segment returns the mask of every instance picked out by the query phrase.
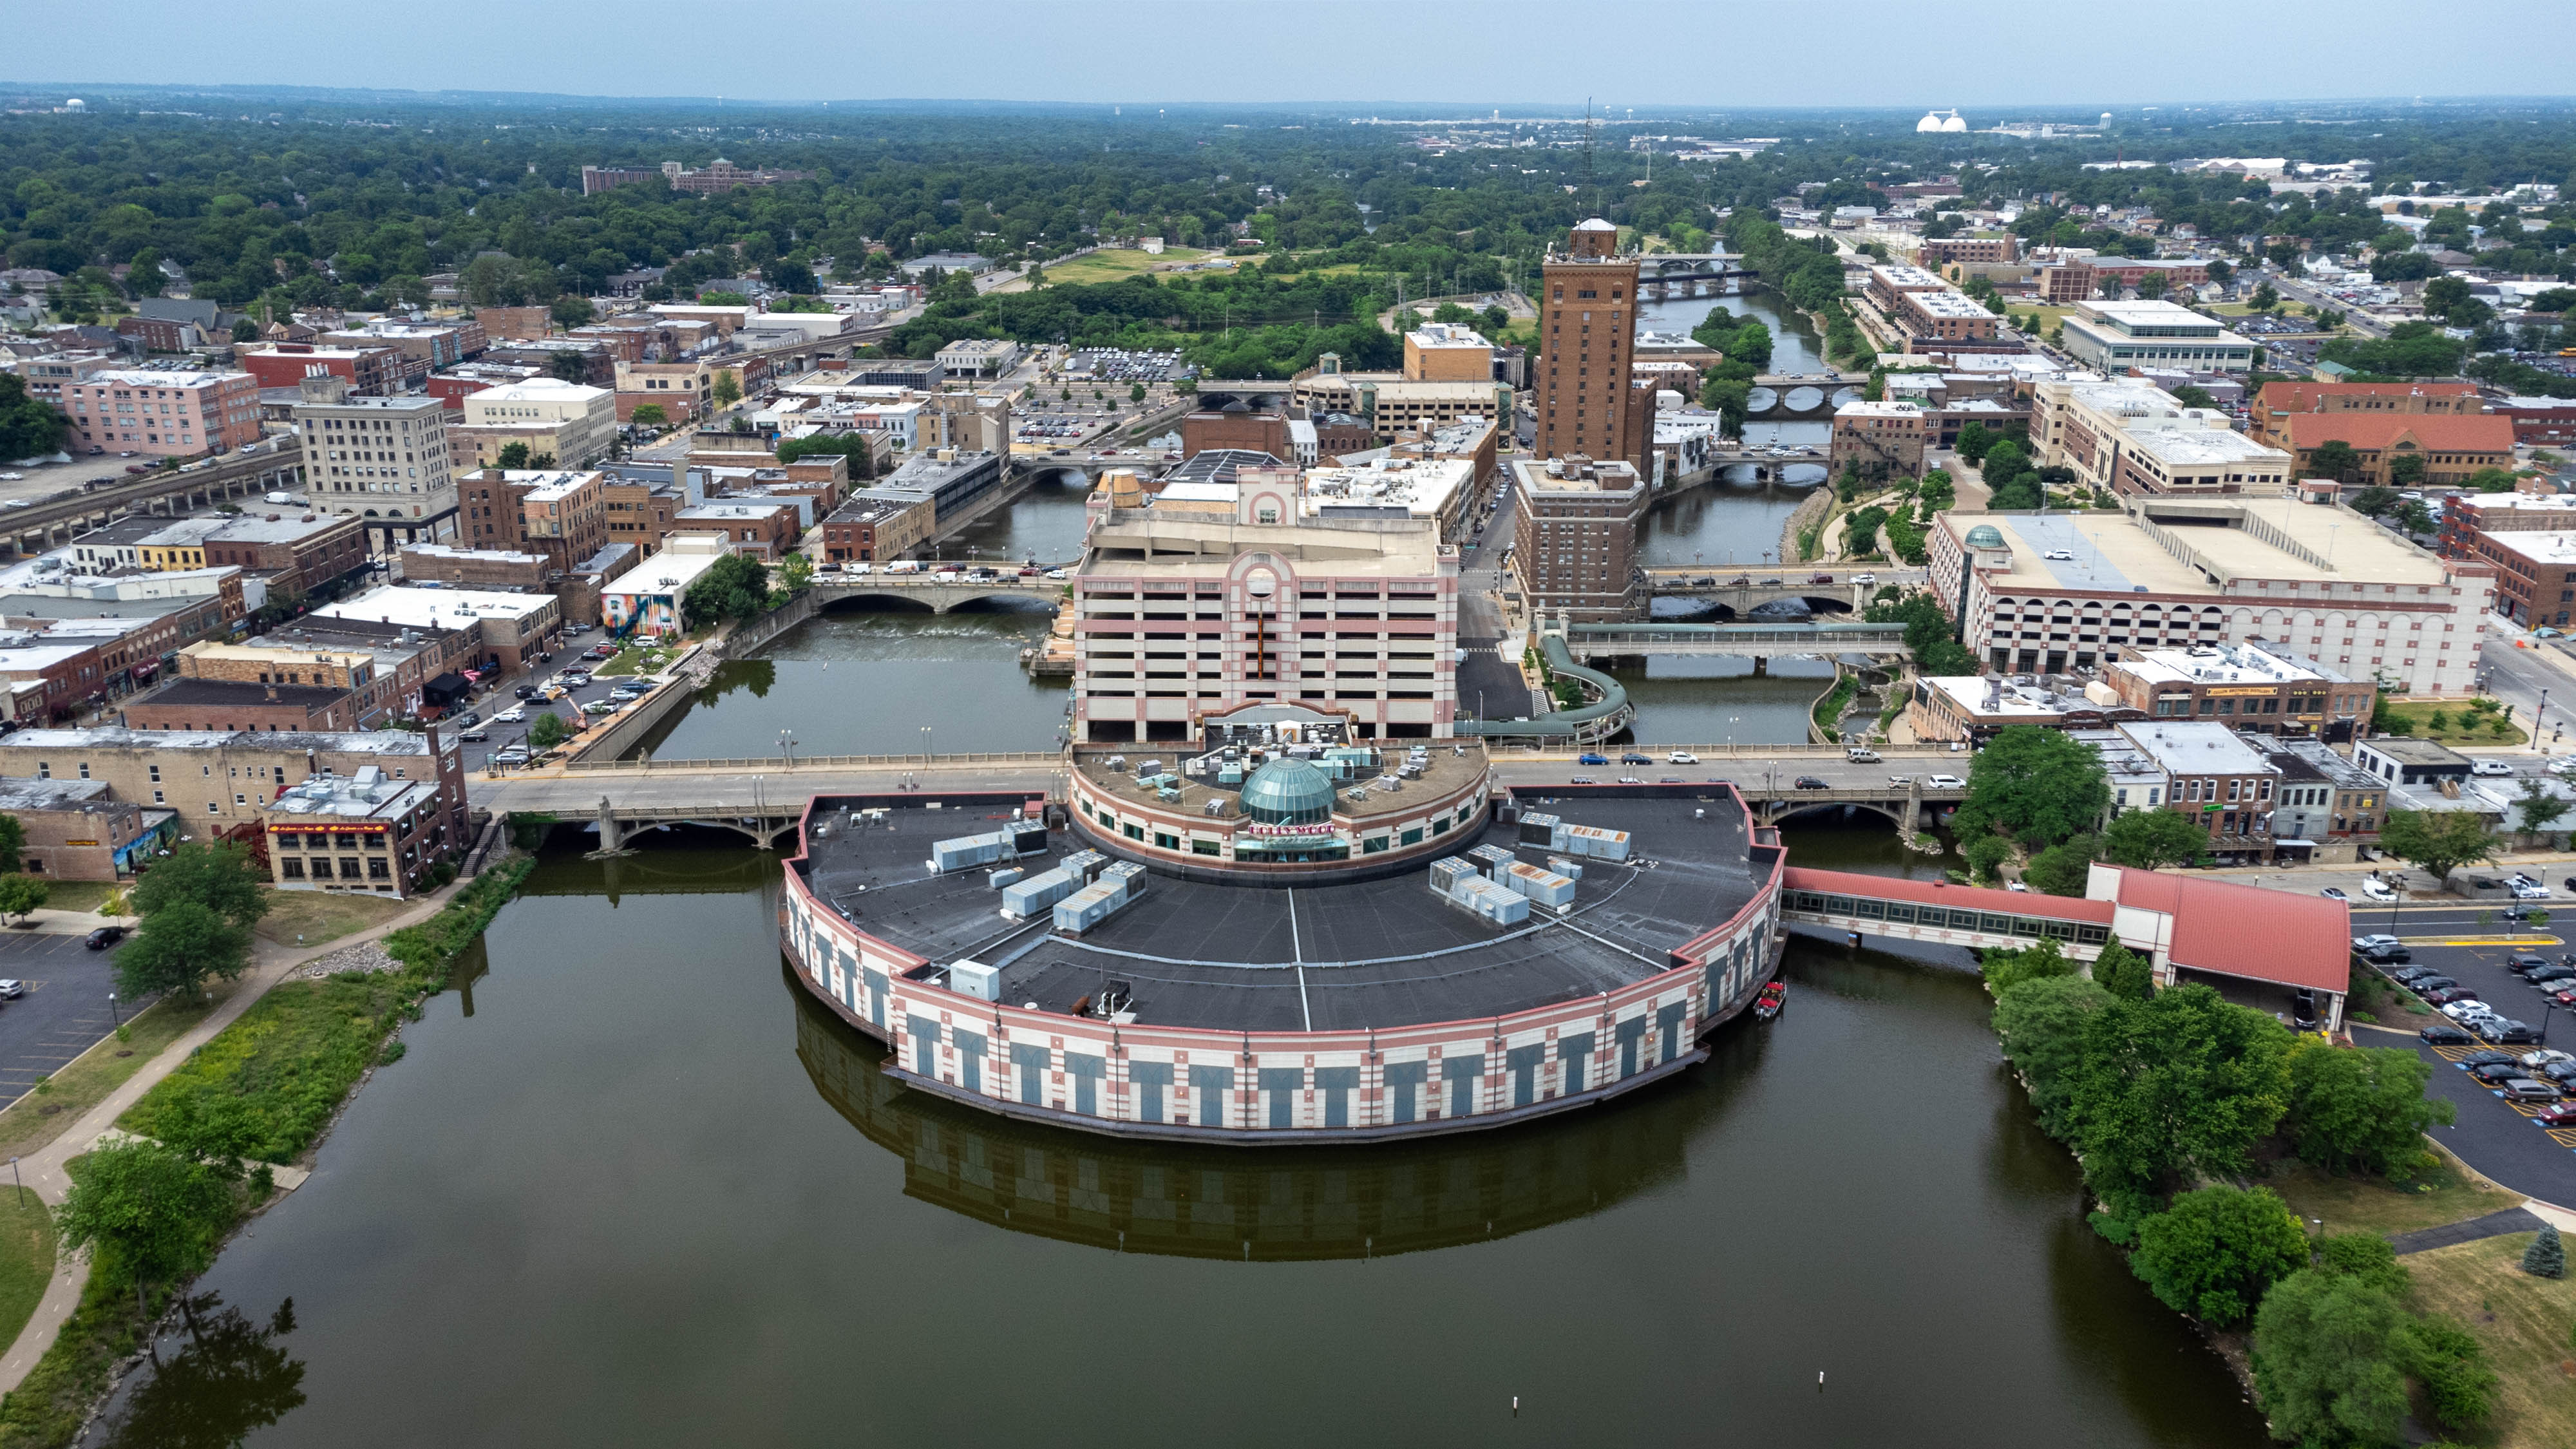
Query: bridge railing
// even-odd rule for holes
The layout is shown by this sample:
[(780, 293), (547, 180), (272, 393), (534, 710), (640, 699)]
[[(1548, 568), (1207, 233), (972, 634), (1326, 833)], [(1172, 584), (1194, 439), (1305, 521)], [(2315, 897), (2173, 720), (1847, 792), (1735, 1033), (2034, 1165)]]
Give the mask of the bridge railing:
[(610, 776), (648, 772), (715, 771), (794, 772), (851, 769), (940, 769), (979, 765), (1063, 765), (1064, 754), (1054, 751), (922, 754), (798, 755), (791, 760), (783, 756), (668, 759), (628, 759), (589, 761), (566, 767), (550, 778), (577, 778), (590, 775)]
[(1688, 643), (1902, 645), (1905, 625), (1860, 623), (1795, 625), (1572, 624), (1567, 636), (1578, 643)]

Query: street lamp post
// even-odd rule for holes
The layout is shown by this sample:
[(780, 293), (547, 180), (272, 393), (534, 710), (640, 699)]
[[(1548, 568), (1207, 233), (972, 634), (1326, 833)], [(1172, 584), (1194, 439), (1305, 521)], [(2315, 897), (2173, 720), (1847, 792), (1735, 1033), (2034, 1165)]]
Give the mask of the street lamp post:
[(118, 1014), (116, 992), (110, 991), (107, 998), (111, 1008), (112, 1026), (116, 1028), (121, 1028), (121, 1019)]
[(787, 767), (793, 769), (793, 750), (797, 742), (789, 729), (782, 729), (778, 735), (779, 743)]
[(919, 728), (924, 738), (924, 762), (926, 767), (932, 760), (933, 727), (926, 725)]

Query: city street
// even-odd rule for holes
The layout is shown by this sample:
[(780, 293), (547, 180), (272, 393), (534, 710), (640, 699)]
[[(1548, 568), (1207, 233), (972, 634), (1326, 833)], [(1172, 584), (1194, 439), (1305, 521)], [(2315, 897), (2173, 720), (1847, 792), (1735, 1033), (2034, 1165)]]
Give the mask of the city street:
[[(606, 697), (614, 688), (629, 681), (627, 676), (601, 676), (569, 692), (565, 699), (546, 704), (514, 698), (515, 687), (525, 684), (541, 684), (563, 670), (599, 662), (581, 659), (582, 651), (608, 637), (594, 627), (586, 634), (567, 636), (551, 663), (538, 665), (537, 671), (506, 677), (468, 707), (481, 718), (480, 728), (489, 734), (485, 740), (466, 740), (461, 743), (464, 766), (469, 773), (481, 771), (492, 752), (512, 744), (523, 744), (539, 713), (552, 713), (565, 717), (576, 733), (583, 722), (577, 707)], [(526, 709), (529, 718), (515, 723), (497, 721), (494, 716), (513, 707)]]

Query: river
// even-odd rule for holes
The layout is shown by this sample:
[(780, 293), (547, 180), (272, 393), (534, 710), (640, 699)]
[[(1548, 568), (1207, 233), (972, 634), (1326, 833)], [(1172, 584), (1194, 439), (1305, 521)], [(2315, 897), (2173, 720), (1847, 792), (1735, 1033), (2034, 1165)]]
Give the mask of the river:
[[(1198, 1148), (1128, 1143), (1016, 1124), (887, 1088), (876, 1047), (812, 1005), (777, 957), (773, 858), (660, 838), (605, 864), (557, 847), (407, 1038), (408, 1055), (370, 1080), (322, 1147), (314, 1176), (235, 1239), (202, 1282), (240, 1331), (165, 1339), (162, 1372), (130, 1379), (91, 1444), (246, 1441), (256, 1446), (1167, 1443), (1217, 1434), (1243, 1444), (1572, 1442), (2256, 1449), (2263, 1429), (2224, 1369), (2083, 1224), (2078, 1176), (2000, 1067), (1972, 976), (1803, 940), (1788, 953), (1791, 1006), (1777, 1024), (1726, 1028), (1709, 1063), (1619, 1103), (1524, 1129), (1343, 1150)], [(1898, 852), (1882, 828), (1795, 830), (1799, 859), (1920, 874), (1941, 864)]]

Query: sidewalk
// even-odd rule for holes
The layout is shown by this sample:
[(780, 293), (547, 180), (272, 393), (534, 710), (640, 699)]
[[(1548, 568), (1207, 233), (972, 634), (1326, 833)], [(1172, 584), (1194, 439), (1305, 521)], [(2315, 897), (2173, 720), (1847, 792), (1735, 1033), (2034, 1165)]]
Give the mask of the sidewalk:
[[(204, 1021), (177, 1039), (47, 1145), (17, 1163), (24, 1184), (49, 1205), (59, 1205), (69, 1187), (67, 1164), (113, 1131), (118, 1118), (197, 1049), (245, 1013), (265, 993), (307, 962), (357, 944), (376, 940), (398, 928), (424, 920), (441, 909), (464, 882), (460, 881), (420, 899), (416, 908), (379, 925), (312, 948), (263, 944), (231, 997)], [(53, 1343), (61, 1327), (77, 1305), (88, 1275), (88, 1257), (58, 1253), (53, 1277), (29, 1322), (0, 1359), (0, 1394), (15, 1389)], [(279, 1173), (280, 1188), (288, 1186), (288, 1175)], [(113, 1044), (112, 1035), (99, 1045)]]

